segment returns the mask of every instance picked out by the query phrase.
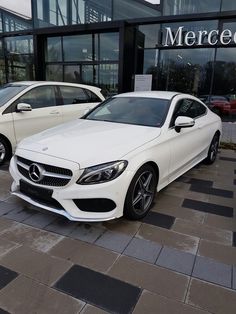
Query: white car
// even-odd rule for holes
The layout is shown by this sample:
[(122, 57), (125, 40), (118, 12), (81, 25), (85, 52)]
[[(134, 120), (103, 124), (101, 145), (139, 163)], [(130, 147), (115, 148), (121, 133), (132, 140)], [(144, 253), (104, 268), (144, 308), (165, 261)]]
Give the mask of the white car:
[(144, 217), (151, 207), (156, 191), (160, 190), (204, 159), (208, 163), (213, 163), (216, 158), (221, 132), (221, 119), (197, 99), (190, 95), (172, 92), (154, 92), (136, 92), (117, 95), (105, 101), (81, 119), (47, 130), (24, 140), (20, 143), (10, 164), (10, 172), (14, 180), (12, 187), (12, 193), (32, 204), (64, 216), (71, 220), (86, 221), (103, 221), (117, 218), (123, 215), (131, 219), (138, 219)]
[(103, 96), (100, 89), (96, 87), (86, 85), (57, 82), (49, 82), (25, 81), (6, 84), (0, 88), (0, 164), (10, 157), (16, 146), (19, 141), (26, 137), (62, 123), (82, 116), (87, 109), (91, 109), (104, 100)]

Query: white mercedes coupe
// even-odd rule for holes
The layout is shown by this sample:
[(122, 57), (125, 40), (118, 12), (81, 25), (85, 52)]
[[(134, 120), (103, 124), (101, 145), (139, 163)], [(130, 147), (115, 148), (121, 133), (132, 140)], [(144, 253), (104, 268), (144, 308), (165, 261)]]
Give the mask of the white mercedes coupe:
[(144, 217), (150, 209), (156, 193), (201, 161), (211, 164), (215, 161), (222, 130), (221, 119), (196, 98), (190, 95), (176, 92), (171, 92), (151, 91), (153, 92), (136, 92), (121, 94), (106, 100), (83, 117), (74, 121), (63, 124), (27, 138), (20, 142), (10, 164), (10, 172), (14, 180), (12, 187), (12, 193), (30, 203), (49, 211), (65, 216), (70, 220), (85, 221), (104, 221), (120, 217), (124, 215), (130, 219), (139, 219)]

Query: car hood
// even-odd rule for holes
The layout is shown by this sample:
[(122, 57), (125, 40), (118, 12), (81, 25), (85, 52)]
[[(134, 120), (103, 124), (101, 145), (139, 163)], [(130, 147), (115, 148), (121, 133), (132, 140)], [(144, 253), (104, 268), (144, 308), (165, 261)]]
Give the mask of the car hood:
[(22, 141), (17, 148), (37, 152), (76, 162), (83, 168), (98, 164), (120, 159), (127, 154), (132, 151), (159, 136), (161, 132), (160, 128), (133, 125), (109, 122), (78, 119), (74, 121), (52, 128), (27, 138)]

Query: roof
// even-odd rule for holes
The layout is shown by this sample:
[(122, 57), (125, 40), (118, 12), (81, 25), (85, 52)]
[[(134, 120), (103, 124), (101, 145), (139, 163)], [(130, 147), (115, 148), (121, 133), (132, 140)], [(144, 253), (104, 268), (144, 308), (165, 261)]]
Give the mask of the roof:
[(115, 97), (139, 97), (156, 98), (167, 99), (171, 99), (175, 96), (181, 93), (177, 92), (161, 91), (160, 91), (138, 91), (136, 92), (132, 92), (120, 94)]

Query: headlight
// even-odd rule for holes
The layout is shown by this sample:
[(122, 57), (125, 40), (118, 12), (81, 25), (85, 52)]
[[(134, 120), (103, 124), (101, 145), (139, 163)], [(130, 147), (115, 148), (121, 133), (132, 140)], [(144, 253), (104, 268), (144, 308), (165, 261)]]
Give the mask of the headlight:
[(110, 181), (116, 178), (124, 171), (128, 164), (128, 162), (124, 160), (125, 161), (118, 161), (106, 163), (91, 167), (85, 169), (82, 175), (77, 182), (77, 184), (83, 184), (81, 185), (103, 183), (109, 181)]

